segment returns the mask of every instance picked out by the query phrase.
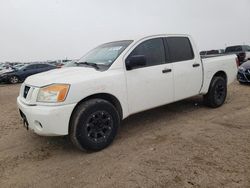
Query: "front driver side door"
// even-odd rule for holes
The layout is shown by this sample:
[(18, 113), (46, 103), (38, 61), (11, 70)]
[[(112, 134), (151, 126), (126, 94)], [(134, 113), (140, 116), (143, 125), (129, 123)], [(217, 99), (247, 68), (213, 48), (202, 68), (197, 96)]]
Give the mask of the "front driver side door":
[(141, 55), (145, 56), (146, 60), (146, 65), (142, 67), (135, 67), (131, 70), (127, 70), (126, 72), (127, 86), (128, 94), (129, 108), (130, 114), (136, 113), (145, 110), (149, 109), (166, 104), (172, 102), (174, 98), (173, 96), (174, 92), (173, 85), (173, 77), (172, 64), (168, 63), (166, 58), (164, 42), (163, 38), (154, 38), (152, 39), (144, 40), (138, 45), (133, 50), (127, 58), (131, 56), (137, 55)]

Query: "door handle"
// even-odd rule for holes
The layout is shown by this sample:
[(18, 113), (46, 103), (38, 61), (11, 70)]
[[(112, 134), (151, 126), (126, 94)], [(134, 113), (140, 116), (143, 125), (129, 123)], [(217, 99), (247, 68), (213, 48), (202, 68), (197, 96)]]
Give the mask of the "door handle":
[(195, 67), (199, 67), (201, 65), (199, 64), (193, 64), (194, 69)]
[(172, 72), (172, 69), (166, 69), (162, 70), (162, 73), (168, 73)]

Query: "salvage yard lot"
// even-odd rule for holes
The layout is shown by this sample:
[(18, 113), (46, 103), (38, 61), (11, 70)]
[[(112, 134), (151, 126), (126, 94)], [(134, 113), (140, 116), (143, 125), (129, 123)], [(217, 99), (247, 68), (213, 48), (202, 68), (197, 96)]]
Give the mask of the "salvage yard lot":
[(217, 109), (211, 109), (204, 106), (200, 97), (196, 97), (135, 115), (127, 119), (123, 122), (118, 135), (113, 144), (105, 150), (95, 153), (79, 152), (69, 141), (67, 137), (52, 138), (48, 137), (41, 137), (25, 130), (19, 117), (16, 105), (16, 98), (18, 94), (20, 85), (0, 85), (0, 187), (91, 187), (224, 187), (250, 187), (250, 85), (240, 85), (236, 82), (230, 86), (227, 100), (225, 105)]

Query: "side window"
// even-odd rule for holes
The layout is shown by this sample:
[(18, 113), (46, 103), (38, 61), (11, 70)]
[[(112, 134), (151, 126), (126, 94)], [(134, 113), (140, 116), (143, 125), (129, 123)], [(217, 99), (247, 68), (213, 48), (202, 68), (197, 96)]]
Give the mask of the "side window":
[(171, 62), (177, 62), (182, 61), (191, 60), (194, 58), (194, 54), (190, 40), (186, 37), (167, 37), (166, 40), (168, 45), (169, 51), (171, 58)]
[(44, 64), (39, 64), (38, 63), (37, 68), (45, 68), (49, 66), (45, 64)]
[(36, 69), (36, 65), (29, 65), (29, 67), (28, 65), (26, 69), (29, 70)]
[(154, 39), (150, 39), (141, 43), (133, 50), (129, 56), (129, 57), (137, 55), (144, 55), (146, 59), (146, 67), (151, 66), (153, 66), (163, 64), (165, 63), (165, 52), (163, 40), (162, 38), (156, 38)]

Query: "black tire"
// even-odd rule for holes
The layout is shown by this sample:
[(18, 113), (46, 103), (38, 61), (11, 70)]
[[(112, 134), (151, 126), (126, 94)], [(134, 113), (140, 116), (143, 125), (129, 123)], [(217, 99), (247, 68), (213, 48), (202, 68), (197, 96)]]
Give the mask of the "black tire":
[(77, 107), (74, 112), (71, 119), (69, 132), (70, 138), (72, 142), (75, 146), (81, 150), (99, 151), (105, 148), (110, 145), (113, 141), (117, 133), (120, 123), (120, 118), (118, 112), (114, 106), (106, 100), (98, 99), (91, 99), (91, 100), (84, 102)]
[(17, 84), (19, 82), (19, 78), (16, 76), (14, 75), (9, 78), (9, 82), (12, 84)]
[(223, 105), (226, 99), (227, 95), (227, 84), (226, 80), (222, 77), (214, 77), (211, 82), (210, 85), (210, 87), (208, 92), (205, 96), (204, 94), (204, 101), (205, 105), (213, 108), (217, 108)]

